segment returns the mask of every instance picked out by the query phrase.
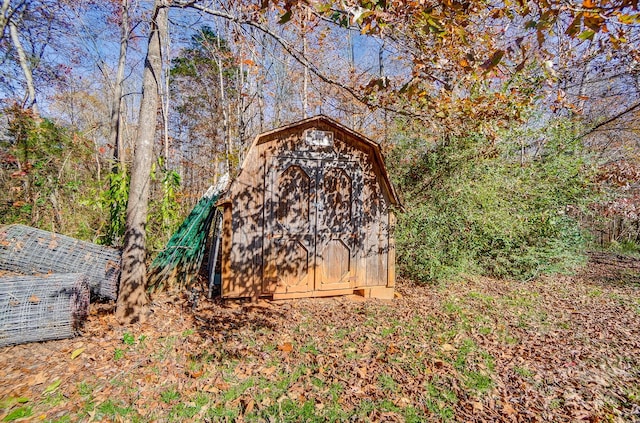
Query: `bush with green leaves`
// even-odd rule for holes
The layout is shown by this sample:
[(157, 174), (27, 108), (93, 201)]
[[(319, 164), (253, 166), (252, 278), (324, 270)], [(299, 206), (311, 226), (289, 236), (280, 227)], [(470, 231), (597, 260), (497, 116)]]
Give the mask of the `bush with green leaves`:
[(105, 245), (118, 246), (122, 246), (126, 222), (126, 212), (128, 199), (130, 176), (124, 165), (119, 164), (107, 175), (108, 187), (101, 192), (100, 203), (101, 209), (109, 211), (109, 218), (108, 223), (105, 228), (105, 233), (100, 242)]
[(165, 167), (163, 158), (159, 158), (157, 162), (153, 165), (151, 177), (153, 184), (152, 196), (150, 200), (149, 209), (149, 214), (147, 228), (147, 234), (149, 241), (149, 246), (151, 250), (160, 250), (164, 247), (172, 235), (185, 218), (185, 210), (183, 210), (179, 199), (181, 179), (177, 171)]
[(0, 134), (0, 191), (2, 195), (0, 202), (0, 224), (18, 223), (67, 234), (81, 239), (95, 240), (105, 220), (95, 202), (96, 193), (101, 190), (100, 165), (96, 161), (96, 146), (91, 140), (46, 118), (37, 118), (29, 111), (15, 105), (0, 111), (0, 115), (7, 123)]
[(584, 261), (585, 236), (575, 217), (594, 197), (591, 180), (593, 169), (574, 128), (564, 121), (557, 121), (542, 129), (522, 129), (509, 131), (498, 140), (490, 140), (482, 136), (471, 135), (464, 138), (448, 138), (428, 145), (419, 138), (403, 134), (398, 135), (390, 160), (392, 174), (405, 199), (405, 211), (399, 214), (397, 229), (398, 261), (401, 275), (426, 284), (452, 278), (464, 274), (480, 274), (526, 280), (543, 274), (568, 271)]
[[(120, 163), (114, 170), (94, 141), (84, 138), (72, 129), (45, 118), (37, 118), (29, 111), (15, 106), (0, 111), (0, 116), (7, 119), (7, 125), (0, 132), (0, 191), (3, 195), (0, 199), (0, 224), (20, 223), (107, 245), (121, 246), (123, 242), (129, 186), (129, 174), (126, 167)], [(184, 217), (185, 212), (178, 200), (180, 195), (180, 175), (174, 170), (168, 169), (160, 159), (154, 166), (152, 178), (152, 192), (147, 229), (149, 244), (155, 250), (162, 248)]]

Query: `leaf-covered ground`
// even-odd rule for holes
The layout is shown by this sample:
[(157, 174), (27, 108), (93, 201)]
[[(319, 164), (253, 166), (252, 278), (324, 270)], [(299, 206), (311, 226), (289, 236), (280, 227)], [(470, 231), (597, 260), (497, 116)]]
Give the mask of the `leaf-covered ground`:
[(271, 303), (193, 302), (181, 297), (155, 297), (152, 316), (146, 324), (129, 327), (118, 327), (108, 305), (94, 305), (83, 336), (76, 339), (0, 348), (0, 420), (77, 421), (308, 421), (640, 421), (640, 262), (600, 255), (577, 276), (547, 278), (527, 283), (478, 278), (438, 287), (416, 287), (401, 281), (398, 290), (402, 297), (390, 302), (352, 298), (339, 298)]

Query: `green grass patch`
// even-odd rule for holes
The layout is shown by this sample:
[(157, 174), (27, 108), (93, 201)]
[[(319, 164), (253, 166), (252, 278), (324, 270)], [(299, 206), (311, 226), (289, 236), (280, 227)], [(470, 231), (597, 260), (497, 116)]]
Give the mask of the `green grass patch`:
[(192, 404), (179, 403), (171, 409), (169, 416), (170, 420), (179, 421), (184, 421), (184, 419), (190, 419), (197, 415), (200, 411), (202, 407)]
[(598, 288), (596, 288), (591, 290), (586, 294), (590, 297), (593, 298), (597, 298), (601, 296), (602, 296), (602, 290)]
[(320, 352), (317, 347), (314, 341), (312, 340), (300, 348), (300, 353), (309, 353), (314, 355), (318, 355)]
[(128, 346), (132, 346), (134, 345), (136, 341), (134, 336), (130, 333), (129, 332), (125, 332), (123, 335), (123, 343)]
[(26, 397), (10, 397), (6, 398), (3, 398), (0, 402), (0, 409), (8, 409), (16, 405), (17, 404), (22, 404), (27, 403), (31, 400), (30, 399)]
[(458, 399), (454, 392), (446, 387), (446, 382), (436, 378), (430, 382), (425, 385), (425, 395), (423, 400), (427, 410), (432, 414), (436, 416), (443, 421), (450, 421), (455, 417), (454, 409)]
[(17, 408), (12, 411), (3, 418), (3, 422), (11, 422), (19, 419), (23, 419), (29, 417), (33, 415), (33, 411), (31, 406), (24, 406)]
[(219, 404), (214, 407), (210, 408), (207, 413), (208, 418), (214, 421), (231, 421), (235, 421), (239, 415), (240, 409), (237, 407), (232, 407), (223, 404)]
[(174, 388), (170, 388), (160, 393), (160, 397), (162, 401), (168, 404), (176, 401), (180, 399), (181, 395), (179, 391)]
[(59, 405), (65, 401), (66, 399), (64, 395), (60, 391), (56, 391), (56, 392), (46, 395), (43, 401), (43, 403), (51, 407), (54, 407)]
[(382, 391), (389, 393), (396, 393), (398, 390), (398, 385), (396, 381), (392, 377), (388, 375), (383, 373), (378, 376), (378, 383)]
[(101, 416), (106, 417), (113, 419), (120, 417), (127, 417), (131, 415), (133, 411), (131, 407), (125, 406), (118, 402), (109, 399), (97, 406), (97, 411)]
[[(256, 383), (255, 378), (249, 378), (236, 385), (231, 387), (223, 393), (223, 400), (226, 402), (230, 402), (238, 398), (246, 392), (249, 388), (253, 387)], [(288, 388), (288, 382), (287, 385)]]
[(465, 386), (470, 389), (479, 393), (484, 393), (490, 390), (493, 386), (493, 382), (490, 376), (482, 372), (472, 371), (464, 374), (465, 382)]
[(443, 303), (442, 307), (445, 312), (449, 314), (460, 315), (462, 314), (462, 310), (461, 306), (457, 303), (457, 299), (453, 300), (449, 300)]
[(72, 421), (71, 416), (67, 415), (66, 416), (62, 416), (54, 420), (51, 420), (47, 423), (71, 423)]
[(526, 367), (522, 366), (517, 366), (512, 370), (518, 375), (526, 379), (530, 379), (533, 378), (534, 374), (531, 370)]
[(123, 358), (125, 354), (125, 351), (119, 348), (115, 348), (114, 351), (114, 355), (113, 357), (114, 361), (117, 361)]

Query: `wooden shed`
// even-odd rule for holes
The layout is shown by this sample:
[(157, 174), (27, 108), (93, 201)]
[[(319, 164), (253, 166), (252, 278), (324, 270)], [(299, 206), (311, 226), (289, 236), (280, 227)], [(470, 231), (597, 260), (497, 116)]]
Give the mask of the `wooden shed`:
[(217, 204), (223, 208), (222, 257), (222, 293), (223, 298), (268, 297), (275, 299), (342, 295), (355, 293), (368, 297), (393, 298), (395, 275), (395, 248), (393, 234), (394, 217), (392, 208), (399, 205), (399, 199), (389, 179), (378, 144), (323, 115), (319, 115), (257, 136), (250, 148), (238, 176)]

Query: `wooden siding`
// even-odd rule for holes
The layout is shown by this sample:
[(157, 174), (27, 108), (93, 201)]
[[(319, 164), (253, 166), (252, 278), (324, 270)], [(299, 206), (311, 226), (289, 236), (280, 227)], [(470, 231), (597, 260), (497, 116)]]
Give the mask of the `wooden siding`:
[[(393, 287), (395, 276), (395, 253), (392, 232), (393, 219), (391, 206), (398, 203), (381, 162), (379, 149), (371, 142), (325, 119), (308, 121), (259, 136), (248, 153), (239, 175), (220, 204), (225, 208), (223, 238), (223, 297), (257, 297), (263, 295), (286, 298), (344, 294), (372, 287)], [(317, 131), (318, 144), (310, 145), (306, 130), (325, 131), (333, 134), (332, 142)]]

